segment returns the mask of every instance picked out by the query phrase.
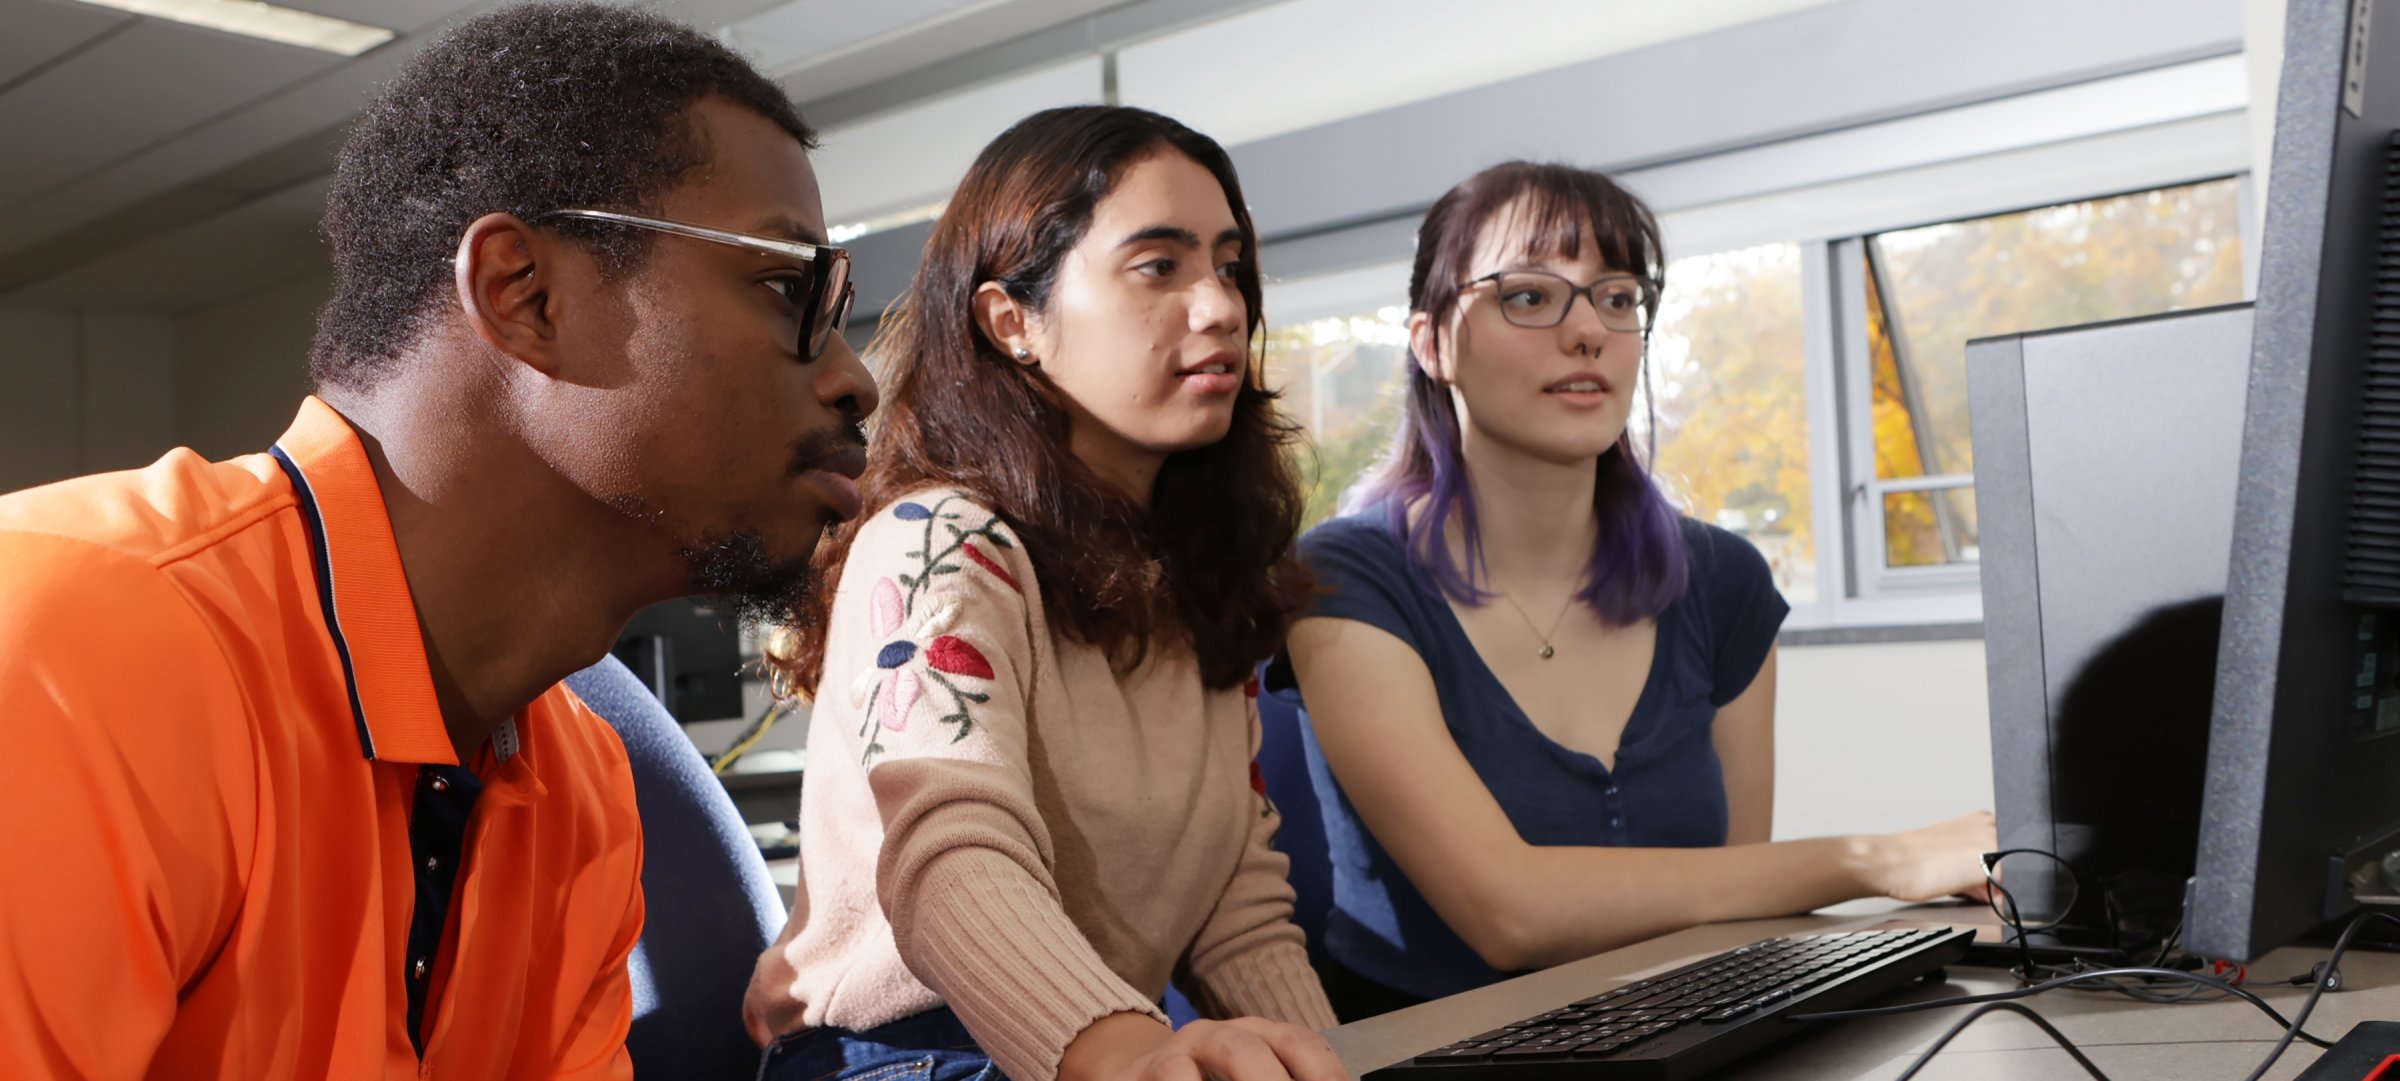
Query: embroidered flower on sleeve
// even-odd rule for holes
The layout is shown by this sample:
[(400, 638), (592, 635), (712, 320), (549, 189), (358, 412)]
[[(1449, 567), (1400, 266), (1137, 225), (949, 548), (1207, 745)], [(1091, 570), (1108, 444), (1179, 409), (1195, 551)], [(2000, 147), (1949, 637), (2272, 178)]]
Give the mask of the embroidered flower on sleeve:
[(957, 604), (926, 589), (933, 578), (978, 567), (1021, 594), (1021, 586), (999, 563), (976, 546), (977, 539), (1002, 550), (1015, 546), (994, 519), (972, 528), (958, 525), (967, 515), (948, 509), (959, 497), (954, 494), (928, 507), (916, 501), (901, 502), (893, 511), (898, 520), (924, 523), (924, 543), (906, 556), (915, 561), (911, 572), (876, 580), (868, 604), (869, 631), (881, 644), (872, 666), (854, 683), (854, 701), (865, 708), (859, 736), (865, 744), (861, 764), (870, 764), (883, 750), (881, 732), (905, 732), (913, 709), (931, 689), (947, 700), (948, 710), (936, 720), (954, 727), (951, 743), (965, 739), (977, 727), (976, 707), (991, 700), (986, 687), (996, 674), (988, 658), (972, 642), (950, 632), (958, 621)]
[(1276, 816), (1279, 812), (1271, 797), (1261, 764), (1255, 758), (1249, 765), (1249, 778), (1251, 787), (1258, 797), (1261, 806), (1260, 817), (1267, 818)]
[[(1260, 798), (1262, 806), (1261, 817), (1273, 817), (1279, 813), (1271, 797), (1261, 764), (1255, 757), (1249, 764), (1249, 776), (1251, 787)], [(1261, 693), (1261, 684), (1255, 669), (1243, 686), (1243, 692), (1249, 704), (1253, 725), (1257, 724), (1257, 701)]]

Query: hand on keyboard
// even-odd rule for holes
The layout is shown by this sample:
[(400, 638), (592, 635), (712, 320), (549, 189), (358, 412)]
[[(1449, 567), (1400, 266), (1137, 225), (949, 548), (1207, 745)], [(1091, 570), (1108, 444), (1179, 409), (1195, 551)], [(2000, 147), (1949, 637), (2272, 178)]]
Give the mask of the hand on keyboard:
[(1348, 1081), (1349, 1076), (1321, 1034), (1299, 1026), (1251, 1017), (1220, 1021), (1199, 1020), (1171, 1032), (1146, 1015), (1121, 1013), (1096, 1021), (1071, 1042), (1059, 1068), (1062, 1081), (1078, 1078), (1106, 1078), (1112, 1081), (1187, 1081), (1205, 1077), (1219, 1081)]
[(1864, 879), (1878, 893), (1905, 901), (1923, 902), (1955, 895), (1978, 901), (1988, 900), (1988, 889), (1981, 858), (1998, 847), (1994, 815), (1987, 811), (1978, 811), (1912, 830), (1867, 838), (1870, 853), (1866, 859)]

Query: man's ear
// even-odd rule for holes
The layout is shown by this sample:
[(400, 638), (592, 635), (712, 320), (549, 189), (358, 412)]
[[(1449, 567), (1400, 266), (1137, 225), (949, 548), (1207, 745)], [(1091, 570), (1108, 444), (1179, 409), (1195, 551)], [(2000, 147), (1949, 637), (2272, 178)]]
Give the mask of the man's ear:
[(524, 221), (511, 214), (493, 212), (475, 220), (463, 231), (454, 259), (454, 285), (464, 318), (480, 339), (499, 352), (551, 375), (558, 369), (555, 284), (556, 260), (539, 257), (558, 248)]
[(998, 349), (1021, 365), (1036, 366), (1040, 363), (1030, 312), (997, 282), (987, 281), (978, 286), (970, 301), (976, 322), (985, 335)]

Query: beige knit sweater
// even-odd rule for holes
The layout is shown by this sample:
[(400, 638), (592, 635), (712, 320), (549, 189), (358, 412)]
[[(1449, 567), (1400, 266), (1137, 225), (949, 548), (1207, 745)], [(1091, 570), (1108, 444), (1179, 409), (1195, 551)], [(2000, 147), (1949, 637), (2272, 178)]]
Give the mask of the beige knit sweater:
[(745, 1003), (746, 1022), (760, 1041), (807, 1026), (864, 1030), (947, 1003), (1006, 1074), (1017, 1081), (1053, 1079), (1065, 1046), (1090, 1023), (1121, 1010), (1155, 1015), (1171, 975), (1208, 1016), (1258, 1016), (1323, 1029), (1336, 1023), (1290, 918), (1287, 860), (1269, 846), (1278, 818), (1252, 778), (1259, 727), (1251, 689), (1206, 690), (1189, 649), (1155, 650), (1141, 667), (1119, 676), (1101, 653), (1050, 628), (1029, 559), (1011, 529), (965, 493), (923, 490), (887, 506), (861, 527), (837, 586), (822, 682), (812, 710), (801, 812), (801, 890), (780, 940), (761, 958)]

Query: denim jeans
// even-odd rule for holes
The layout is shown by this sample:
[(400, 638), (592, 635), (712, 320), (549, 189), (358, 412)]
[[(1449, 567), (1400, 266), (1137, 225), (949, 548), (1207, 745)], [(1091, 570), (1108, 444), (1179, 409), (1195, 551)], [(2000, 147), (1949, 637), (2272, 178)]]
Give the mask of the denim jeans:
[(783, 1037), (763, 1052), (757, 1081), (1007, 1081), (954, 1014), (946, 1005), (861, 1032), (827, 1028), (803, 1029)]

